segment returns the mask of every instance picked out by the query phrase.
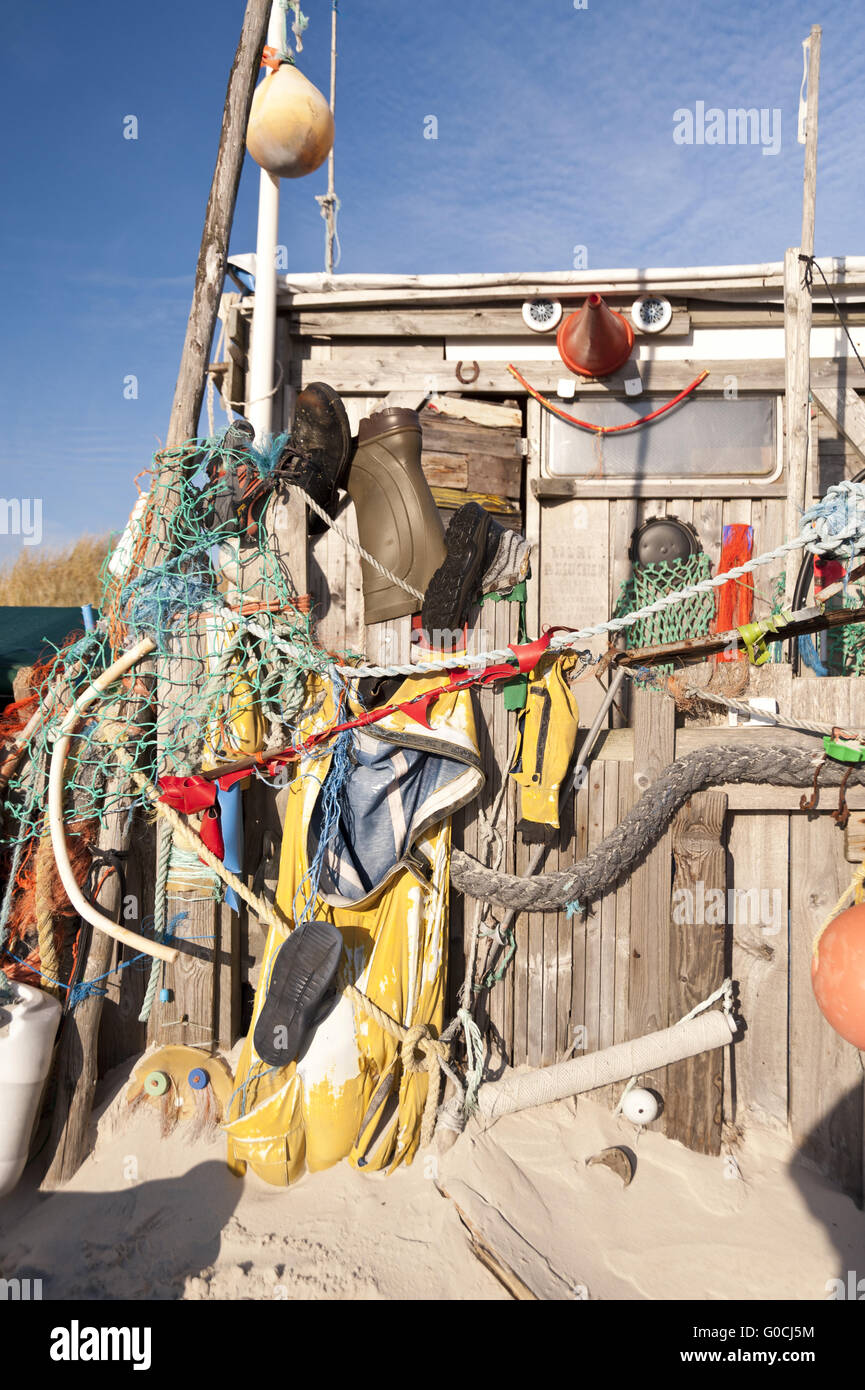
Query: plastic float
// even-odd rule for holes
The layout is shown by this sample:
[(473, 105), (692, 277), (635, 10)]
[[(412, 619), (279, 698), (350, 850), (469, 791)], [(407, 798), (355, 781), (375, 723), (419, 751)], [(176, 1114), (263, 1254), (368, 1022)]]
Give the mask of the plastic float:
[(16, 996), (13, 1001), (0, 1007), (0, 1112), (4, 1120), (0, 1128), (0, 1196), (5, 1196), (15, 1188), (27, 1163), (31, 1139), (50, 1065), (61, 1009), (59, 1001), (51, 995), (35, 987), (11, 979), (8, 984)]

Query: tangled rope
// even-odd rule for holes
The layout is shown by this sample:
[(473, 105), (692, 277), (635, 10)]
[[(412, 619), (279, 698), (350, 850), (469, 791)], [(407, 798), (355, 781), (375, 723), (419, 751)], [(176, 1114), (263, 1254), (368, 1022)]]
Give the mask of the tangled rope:
[[(529, 879), (494, 872), (466, 853), (455, 848), (451, 853), (450, 880), (459, 891), (521, 912), (559, 910), (577, 899), (582, 906), (599, 898), (632, 872), (661, 837), (675, 815), (693, 794), (714, 785), (728, 783), (751, 783), (803, 787), (811, 785), (814, 775), (813, 751), (790, 744), (733, 747), (719, 743), (691, 753), (667, 766), (617, 827), (572, 869)], [(826, 786), (838, 787), (849, 767), (849, 784), (865, 785), (865, 765), (834, 763), (830, 760), (820, 774)]]

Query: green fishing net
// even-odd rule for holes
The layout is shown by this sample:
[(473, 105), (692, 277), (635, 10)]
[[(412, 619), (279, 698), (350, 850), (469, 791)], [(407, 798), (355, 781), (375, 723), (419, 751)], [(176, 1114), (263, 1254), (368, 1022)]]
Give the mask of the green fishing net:
[[(711, 558), (703, 552), (681, 559), (636, 566), (633, 573), (622, 585), (614, 610), (615, 618), (650, 605), (671, 592), (696, 584), (712, 575)], [(710, 633), (715, 614), (715, 592), (710, 590), (682, 601), (636, 622), (621, 631), (629, 649), (673, 643)]]
[[(104, 821), (110, 811), (130, 810), (142, 800), (118, 754), (121, 747), (151, 781), (289, 744), (304, 701), (307, 672), (331, 670), (331, 658), (315, 643), (308, 606), (297, 594), (275, 509), (286, 504), (284, 491), (268, 489), (268, 478), (286, 441), (281, 435), (268, 450), (225, 451), (216, 440), (195, 440), (155, 456), (149, 491), (142, 496), (103, 569), (99, 626), (59, 652), (39, 691), (40, 720), (8, 789), (2, 833), (7, 849), (43, 833), (49, 757), (60, 723), (73, 700), (130, 645), (149, 636), (156, 649), (100, 696), (74, 737), (65, 773), (64, 815), (71, 829)], [(262, 493), (252, 519), (242, 499), (244, 490)]]

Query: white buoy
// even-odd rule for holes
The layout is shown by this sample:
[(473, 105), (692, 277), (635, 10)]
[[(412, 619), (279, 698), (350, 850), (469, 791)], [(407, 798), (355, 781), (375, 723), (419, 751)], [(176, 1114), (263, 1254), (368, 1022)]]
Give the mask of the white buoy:
[(623, 1096), (621, 1103), (621, 1111), (625, 1118), (637, 1125), (647, 1125), (656, 1119), (659, 1112), (657, 1097), (651, 1091), (641, 1088), (634, 1087)]
[(15, 981), (9, 981), (16, 997), (12, 1003), (0, 1005), (0, 1196), (4, 1196), (15, 1188), (27, 1162), (32, 1135), (50, 1065), (61, 1009), (59, 1001), (51, 995), (37, 988)]
[(327, 98), (293, 65), (285, 63), (268, 75), (254, 92), (247, 132), (247, 148), (251, 156), (265, 171), (278, 178), (299, 178), (315, 171), (328, 158), (334, 139), (334, 121)]

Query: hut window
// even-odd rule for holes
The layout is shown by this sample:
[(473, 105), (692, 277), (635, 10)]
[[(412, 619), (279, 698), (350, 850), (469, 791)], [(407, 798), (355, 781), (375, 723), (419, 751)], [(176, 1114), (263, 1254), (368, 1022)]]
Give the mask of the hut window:
[[(702, 397), (685, 401), (656, 421), (636, 430), (604, 436), (600, 445), (602, 472), (607, 478), (766, 478), (775, 472), (777, 461), (777, 409), (775, 397), (743, 397), (732, 399)], [(599, 468), (599, 446), (597, 437), (549, 415), (546, 473), (554, 477), (598, 477)], [(642, 396), (635, 398), (582, 399), (568, 405), (568, 411), (593, 424), (612, 426), (645, 416), (663, 405), (670, 397)]]

